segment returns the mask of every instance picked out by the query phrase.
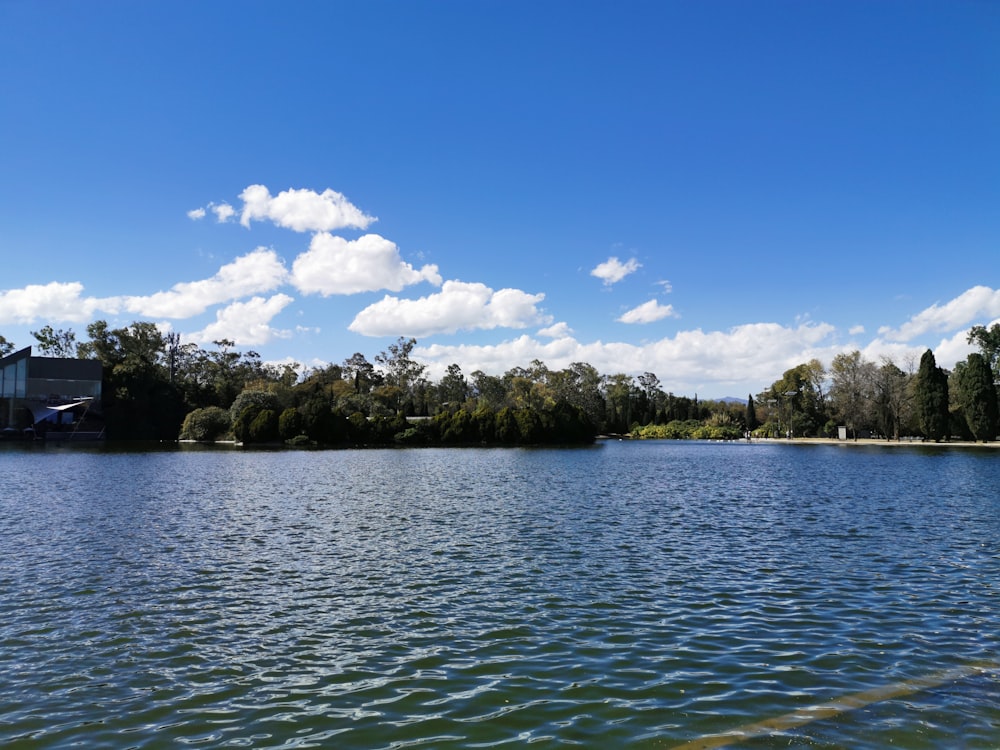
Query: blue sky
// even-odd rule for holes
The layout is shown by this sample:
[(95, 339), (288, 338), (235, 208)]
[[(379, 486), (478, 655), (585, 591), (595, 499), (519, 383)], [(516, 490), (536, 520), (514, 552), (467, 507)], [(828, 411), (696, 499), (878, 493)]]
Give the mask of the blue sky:
[(43, 324), (84, 333), (88, 322), (150, 320), (204, 346), (225, 337), (271, 361), (340, 362), (359, 351), (371, 358), (401, 335), (418, 338), (417, 358), (438, 376), (450, 362), (496, 374), (539, 358), (553, 369), (586, 360), (603, 373), (653, 371), (667, 391), (709, 397), (756, 393), (797, 363), (857, 348), (873, 361), (888, 355), (902, 366), (930, 346), (946, 368), (968, 353), (967, 328), (1000, 320), (1000, 5), (990, 2), (458, 2), (44, 2), (0, 0), (0, 334), (22, 347)]

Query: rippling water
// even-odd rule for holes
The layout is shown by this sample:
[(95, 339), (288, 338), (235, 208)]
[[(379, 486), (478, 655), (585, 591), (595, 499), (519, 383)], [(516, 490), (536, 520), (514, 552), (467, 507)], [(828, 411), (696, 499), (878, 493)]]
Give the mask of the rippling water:
[[(1000, 734), (1000, 452), (914, 448), (817, 447), (641, 442), (572, 450), (441, 450), (276, 452), (188, 449), (136, 452), (0, 446), (0, 744), (6, 747), (321, 747), (358, 748), (539, 746), (672, 747), (761, 722), (773, 722), (746, 747), (999, 747)], [(889, 685), (905, 686), (896, 696), (792, 726), (777, 717)], [(915, 686), (914, 679), (958, 668), (939, 683)]]

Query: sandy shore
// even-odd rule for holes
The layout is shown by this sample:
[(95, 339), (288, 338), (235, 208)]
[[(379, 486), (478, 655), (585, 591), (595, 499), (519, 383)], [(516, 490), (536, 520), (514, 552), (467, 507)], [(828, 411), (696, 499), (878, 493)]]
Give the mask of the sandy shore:
[(996, 449), (1000, 448), (1000, 442), (991, 442), (987, 443), (966, 441), (932, 442), (925, 442), (918, 438), (910, 440), (905, 438), (899, 441), (879, 439), (869, 439), (845, 440), (826, 438), (810, 438), (804, 437), (791, 439), (783, 438), (754, 438), (752, 443), (770, 444), (823, 445), (901, 447), (937, 447), (960, 448), (989, 448)]

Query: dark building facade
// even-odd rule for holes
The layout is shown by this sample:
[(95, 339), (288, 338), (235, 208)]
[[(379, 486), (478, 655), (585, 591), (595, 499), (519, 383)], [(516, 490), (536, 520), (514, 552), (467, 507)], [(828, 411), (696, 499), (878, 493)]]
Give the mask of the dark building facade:
[(63, 432), (79, 428), (84, 418), (91, 422), (91, 429), (98, 420), (101, 410), (102, 364), (96, 360), (31, 356), (31, 348), (27, 347), (0, 359), (0, 429), (13, 430), (34, 429), (38, 433)]

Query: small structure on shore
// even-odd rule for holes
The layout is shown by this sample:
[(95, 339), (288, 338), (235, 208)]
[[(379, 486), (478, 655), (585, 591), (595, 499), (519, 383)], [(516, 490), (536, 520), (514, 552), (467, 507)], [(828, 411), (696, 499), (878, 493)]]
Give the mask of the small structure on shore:
[(98, 360), (31, 356), (31, 347), (27, 347), (0, 359), (0, 435), (6, 438), (36, 439), (40, 437), (68, 439), (103, 439), (103, 426), (101, 396), (103, 369)]

